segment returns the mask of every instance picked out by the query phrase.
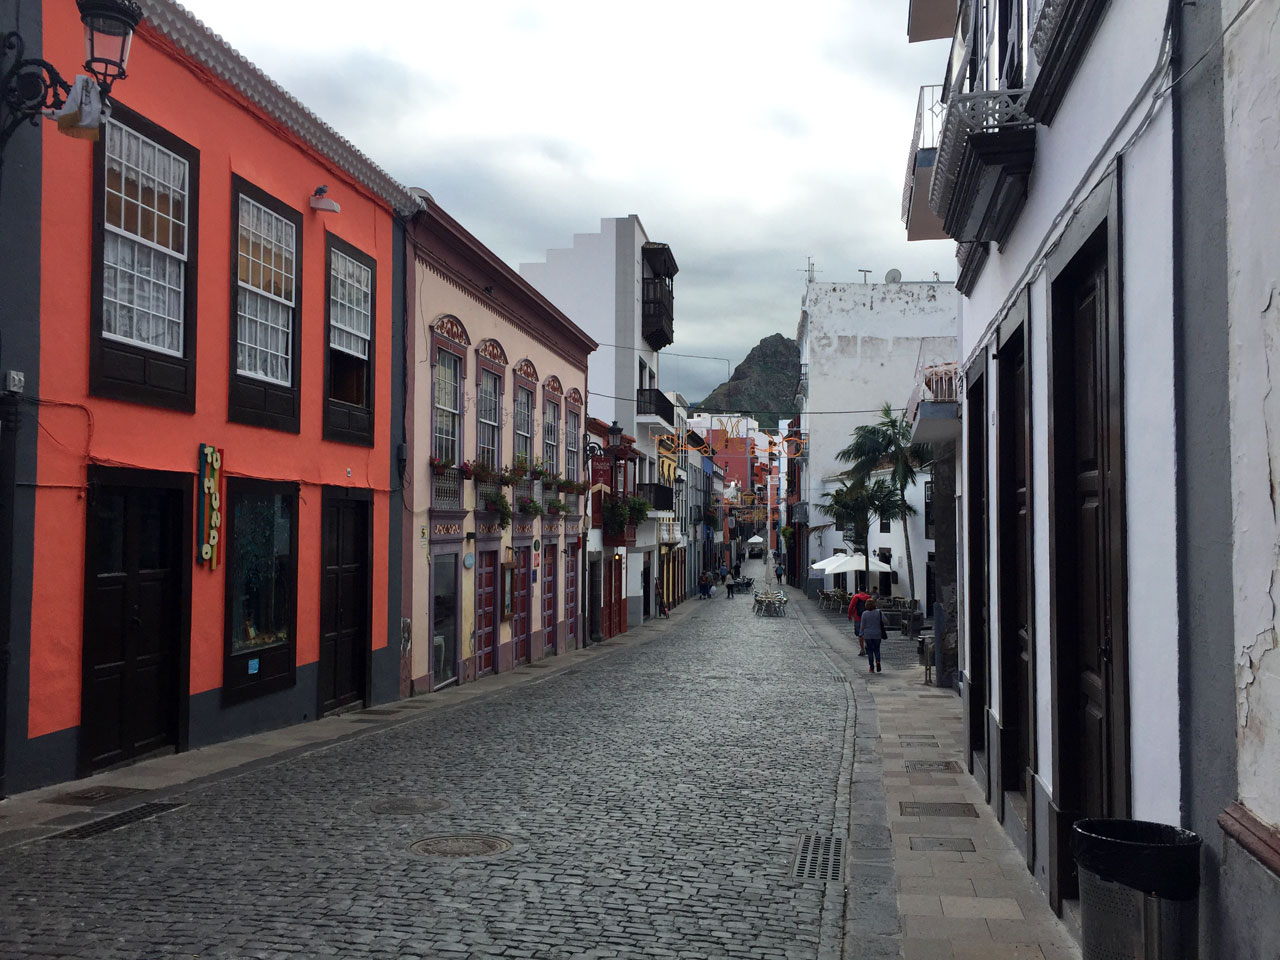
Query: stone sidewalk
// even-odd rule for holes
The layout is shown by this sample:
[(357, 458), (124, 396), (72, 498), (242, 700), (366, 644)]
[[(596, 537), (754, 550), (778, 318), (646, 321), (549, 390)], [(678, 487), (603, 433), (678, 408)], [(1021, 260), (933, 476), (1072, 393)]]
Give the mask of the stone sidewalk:
[[(912, 960), (1079, 960), (1080, 947), (1049, 908), (1047, 898), (1028, 870), (1023, 857), (998, 824), (976, 781), (965, 772), (962, 705), (954, 693), (923, 684), (924, 668), (916, 663), (915, 642), (895, 638), (884, 641), (883, 672), (871, 676), (848, 627), (838, 618), (821, 611), (798, 590), (791, 590), (791, 606), (853, 683), (858, 704), (856, 780), (869, 775), (882, 785), (896, 891), (901, 957)], [(876, 955), (858, 952), (859, 931), (846, 928), (847, 957)], [(918, 808), (918, 804), (968, 804), (972, 807)], [(866, 791), (874, 799), (874, 781)]]

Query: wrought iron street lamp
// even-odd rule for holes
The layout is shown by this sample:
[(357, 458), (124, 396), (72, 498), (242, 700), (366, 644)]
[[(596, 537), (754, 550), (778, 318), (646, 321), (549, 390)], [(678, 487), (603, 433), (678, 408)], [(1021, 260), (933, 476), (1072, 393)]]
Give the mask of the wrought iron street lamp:
[[(0, 164), (9, 139), (25, 121), (35, 125), (42, 114), (63, 107), (72, 88), (52, 64), (42, 58), (24, 58), (25, 44), (20, 32), (12, 31), (5, 34), (0, 49)], [(144, 14), (136, 0), (77, 0), (85, 35), (85, 70), (95, 78), (104, 103), (115, 81), (127, 77), (126, 69), (134, 33)]]

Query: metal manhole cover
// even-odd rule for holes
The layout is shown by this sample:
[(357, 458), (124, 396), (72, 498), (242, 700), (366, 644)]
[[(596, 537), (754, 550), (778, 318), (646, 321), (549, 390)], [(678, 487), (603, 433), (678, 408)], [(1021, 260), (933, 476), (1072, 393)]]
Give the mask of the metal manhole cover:
[(956, 761), (934, 760), (912, 760), (903, 762), (907, 773), (940, 772), (950, 772), (955, 773), (962, 772), (960, 765)]
[(369, 802), (367, 808), (371, 814), (405, 816), (417, 815), (441, 811), (449, 806), (449, 802), (437, 798), (400, 796), (398, 797), (387, 797)]
[(825, 881), (839, 881), (843, 879), (844, 851), (844, 838), (820, 835), (803, 835), (798, 838), (796, 851), (793, 860), (791, 877), (798, 879)]
[(975, 852), (975, 846), (969, 838), (947, 837), (928, 837), (910, 836), (910, 850), (935, 852), (939, 851), (954, 852)]
[(41, 801), (46, 803), (81, 806), (97, 806), (120, 798), (148, 792), (146, 789), (111, 786), (101, 786), (57, 795)]
[(947, 802), (930, 802), (900, 801), (900, 811), (902, 816), (927, 817), (964, 817), (975, 818), (979, 815), (972, 803)]
[(410, 845), (411, 851), (423, 856), (458, 858), (484, 857), (497, 855), (511, 850), (513, 846), (512, 842), (500, 836), (477, 834), (449, 834), (429, 837), (417, 841)]

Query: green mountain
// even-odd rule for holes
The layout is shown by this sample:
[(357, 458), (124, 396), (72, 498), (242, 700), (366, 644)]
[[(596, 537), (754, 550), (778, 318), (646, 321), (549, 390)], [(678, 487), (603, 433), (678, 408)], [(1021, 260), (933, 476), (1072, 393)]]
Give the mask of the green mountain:
[(797, 415), (800, 410), (794, 399), (799, 378), (799, 353), (797, 341), (777, 333), (761, 340), (735, 369), (728, 381), (719, 385), (704, 399), (695, 405), (693, 412), (718, 413), (743, 413), (755, 418), (762, 427), (773, 426), (780, 419), (789, 419)]

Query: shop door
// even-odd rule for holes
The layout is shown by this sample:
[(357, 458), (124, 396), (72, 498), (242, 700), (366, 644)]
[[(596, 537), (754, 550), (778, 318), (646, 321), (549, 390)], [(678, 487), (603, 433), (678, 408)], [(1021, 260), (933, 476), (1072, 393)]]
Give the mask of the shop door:
[(1067, 685), (1058, 692), (1065, 712), (1062, 784), (1078, 792), (1074, 813), (1084, 817), (1123, 817), (1128, 815), (1128, 731), (1125, 713), (1125, 633), (1123, 515), (1123, 399), (1119, 383), (1120, 355), (1118, 320), (1108, 308), (1108, 267), (1105, 247), (1081, 257), (1068, 276), (1055, 283), (1055, 313), (1067, 319), (1055, 333), (1065, 351), (1055, 372), (1055, 424), (1065, 463), (1059, 467), (1059, 501), (1067, 506), (1056, 531), (1060, 553), (1057, 564), (1060, 660)]
[(578, 644), (578, 549), (576, 544), (570, 544), (566, 557), (565, 572), (565, 617), (567, 625), (567, 645), (571, 648), (576, 648)]
[(516, 664), (529, 662), (530, 658), (531, 611), (530, 606), (530, 581), (531, 547), (520, 547), (515, 549), (516, 559), (513, 626), (514, 660)]
[(180, 490), (93, 483), (90, 488), (87, 523), (80, 767), (85, 773), (94, 771), (177, 744), (183, 592), (182, 564), (183, 495)]
[(998, 377), (999, 381), (998, 485), (999, 499), (1000, 662), (1002, 743), (1000, 763), (1003, 789), (1010, 792), (1025, 824), (1031, 798), (1034, 720), (1032, 710), (1034, 693), (1031, 591), (1033, 582), (1029, 480), (1029, 410), (1027, 388), (1028, 372), (1022, 327), (999, 353)]
[(651, 591), (650, 587), (651, 579), (651, 567), (649, 561), (648, 555), (646, 555), (645, 563), (642, 568), (642, 582), (641, 586), (642, 596), (642, 615), (644, 620), (650, 619), (651, 615)]
[(319, 662), (319, 693), (321, 714), (365, 699), (367, 659), (370, 649), (370, 546), (369, 501), (335, 496), (323, 497), (321, 613)]
[(494, 656), (498, 625), (497, 598), (498, 551), (481, 551), (476, 566), (476, 676), (482, 676), (494, 670)]
[[(985, 377), (972, 377), (970, 382), (967, 420), (968, 442), (966, 504), (968, 515), (967, 527), (969, 562), (967, 582), (967, 668), (969, 715), (969, 741), (972, 752), (987, 771), (986, 750), (987, 710), (989, 706), (988, 677), (988, 611), (989, 569), (987, 559), (987, 450)], [(983, 783), (986, 800), (990, 799), (990, 778)]]
[(543, 548), (542, 618), (544, 653), (555, 653), (557, 634), (557, 558), (555, 545), (548, 545)]
[[(456, 681), (458, 657), (457, 645), (461, 608), (458, 579), (458, 553), (436, 555), (432, 559), (432, 651), (431, 688), (435, 690)], [(479, 620), (481, 615), (477, 606), (477, 638), (479, 635)]]

